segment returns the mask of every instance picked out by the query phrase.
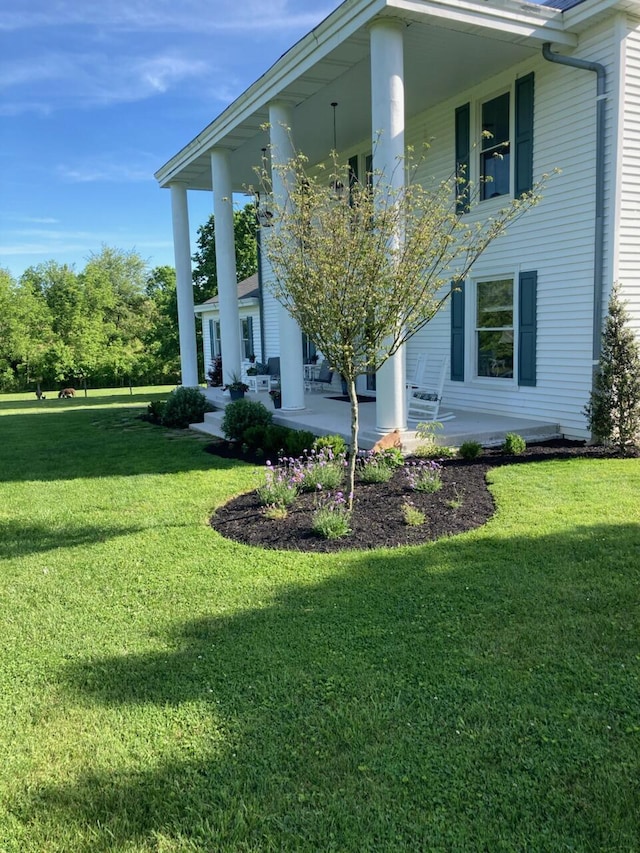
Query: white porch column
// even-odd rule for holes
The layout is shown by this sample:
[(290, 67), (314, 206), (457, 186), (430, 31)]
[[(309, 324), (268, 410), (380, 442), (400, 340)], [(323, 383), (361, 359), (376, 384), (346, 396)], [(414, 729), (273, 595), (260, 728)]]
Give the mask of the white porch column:
[[(282, 410), (292, 411), (304, 408), (304, 394), (302, 336), (300, 327), (283, 306), (278, 305), (280, 360), (282, 399)], [(292, 139), (293, 109), (283, 102), (272, 102), (269, 107), (270, 135), (273, 195), (277, 207), (283, 207), (287, 198), (287, 178), (275, 166), (288, 162), (295, 155)], [(275, 227), (279, 226), (276, 220)]]
[[(405, 123), (404, 100), (403, 35), (404, 26), (399, 20), (384, 18), (372, 22), (370, 30), (373, 160), (374, 172), (383, 172), (382, 183), (394, 188), (403, 187), (405, 178), (404, 153), (404, 131)], [(377, 373), (376, 428), (380, 433), (386, 433), (396, 428), (406, 429), (405, 366), (405, 355), (403, 347), (396, 355), (389, 359)], [(403, 239), (399, 233), (397, 240)]]
[(218, 282), (223, 379), (225, 383), (231, 380), (232, 375), (241, 376), (241, 344), (236, 272), (232, 185), (228, 149), (216, 148), (211, 151), (211, 163), (215, 224), (216, 271)]
[(187, 196), (186, 184), (173, 182), (170, 186), (171, 194), (172, 217), (176, 279), (181, 371), (181, 384), (192, 388), (198, 385), (197, 355), (196, 346), (194, 304)]

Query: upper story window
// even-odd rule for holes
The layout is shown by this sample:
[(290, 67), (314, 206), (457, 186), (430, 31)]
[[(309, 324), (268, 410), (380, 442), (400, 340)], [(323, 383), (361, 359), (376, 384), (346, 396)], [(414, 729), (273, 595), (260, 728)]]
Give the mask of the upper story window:
[[(469, 211), (473, 198), (478, 196), (480, 201), (506, 195), (519, 197), (533, 188), (534, 122), (534, 75), (531, 73), (515, 79), (513, 87), (500, 95), (480, 102), (466, 102), (455, 109), (455, 147), (456, 213), (463, 214)], [(472, 132), (473, 127), (486, 133), (479, 142), (479, 157)], [(475, 185), (480, 190), (477, 196), (471, 188)]]
[(508, 92), (481, 104), (482, 137), (480, 159), (481, 200), (497, 197), (510, 193), (510, 173), (511, 169), (510, 146), (510, 94)]

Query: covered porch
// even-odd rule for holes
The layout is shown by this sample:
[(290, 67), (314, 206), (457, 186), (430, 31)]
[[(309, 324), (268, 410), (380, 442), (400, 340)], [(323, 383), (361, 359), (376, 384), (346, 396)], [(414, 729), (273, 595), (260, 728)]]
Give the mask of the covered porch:
[[(498, 446), (508, 432), (519, 433), (527, 442), (547, 440), (561, 435), (558, 424), (534, 420), (516, 415), (501, 415), (460, 409), (452, 410), (444, 401), (441, 412), (443, 417), (453, 414), (453, 418), (442, 420), (442, 429), (435, 430), (436, 443), (457, 448), (465, 441), (474, 440), (485, 446)], [(275, 410), (268, 392), (248, 393), (245, 398), (262, 402), (267, 408), (273, 411), (275, 423), (295, 429), (308, 430), (317, 435), (340, 434), (350, 443), (351, 420), (351, 410), (348, 402), (334, 398), (339, 395), (339, 391), (325, 394), (315, 392), (305, 394), (305, 408), (294, 412)], [(192, 429), (214, 436), (222, 437), (221, 424), (225, 407), (230, 401), (229, 395), (218, 388), (207, 388), (202, 391), (212, 404), (216, 406), (216, 411), (206, 414), (204, 423), (192, 425)], [(359, 444), (362, 449), (370, 449), (381, 436), (376, 429), (376, 407), (373, 397), (371, 402), (362, 402), (359, 408), (360, 427)], [(411, 452), (420, 442), (415, 433), (415, 423), (410, 422), (408, 429), (402, 434), (403, 450)]]

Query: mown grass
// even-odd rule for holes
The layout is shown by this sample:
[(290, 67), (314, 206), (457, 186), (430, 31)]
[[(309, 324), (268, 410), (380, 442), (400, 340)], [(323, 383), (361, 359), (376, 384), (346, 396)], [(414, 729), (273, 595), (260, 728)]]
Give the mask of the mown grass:
[(490, 477), (499, 512), (488, 525), (469, 534), (416, 548), (322, 556), (260, 551), (224, 541), (206, 524), (213, 507), (253, 484), (252, 468), (206, 455), (199, 436), (161, 430), (135, 419), (152, 392), (41, 402), (0, 397), (0, 850), (5, 851), (597, 851), (640, 850), (640, 460), (576, 460), (497, 468)]

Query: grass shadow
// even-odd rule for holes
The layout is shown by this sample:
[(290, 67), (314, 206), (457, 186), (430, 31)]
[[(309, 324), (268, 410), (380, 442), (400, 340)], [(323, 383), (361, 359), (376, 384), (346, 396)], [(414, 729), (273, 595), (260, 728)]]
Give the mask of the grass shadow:
[(70, 526), (53, 528), (44, 524), (25, 524), (21, 522), (0, 520), (0, 559), (11, 559), (33, 554), (42, 553), (61, 548), (81, 547), (107, 541), (117, 537), (130, 535), (138, 532), (145, 528), (133, 526), (128, 527), (116, 525), (111, 527), (99, 526)]
[[(143, 421), (138, 418), (147, 408), (136, 405), (121, 408), (106, 406), (86, 407), (71, 401), (59, 401), (72, 404), (61, 411), (51, 411), (38, 416), (31, 413), (6, 415), (0, 418), (0, 482), (25, 481), (43, 481), (188, 472), (196, 470), (230, 469), (238, 465), (237, 461), (225, 461), (203, 452), (203, 446), (211, 437), (198, 435), (190, 430), (169, 430)], [(24, 434), (29, 434), (29, 442), (24, 441)]]
[(260, 608), (227, 617), (197, 619), (180, 626), (161, 652), (111, 657), (67, 665), (62, 679), (77, 700), (117, 709), (149, 705), (162, 710), (198, 707), (203, 736), (195, 749), (184, 749), (174, 759), (161, 758), (151, 771), (87, 772), (72, 785), (45, 785), (31, 795), (22, 817), (46, 832), (51, 821), (76, 829), (74, 850), (151, 849), (248, 850), (631, 850), (640, 847), (637, 732), (640, 722), (637, 693), (640, 657), (639, 602), (629, 599), (629, 588), (637, 589), (640, 542), (638, 525), (594, 525), (534, 539), (468, 536), (439, 542), (427, 548), (345, 555), (339, 574), (316, 586), (293, 585)]

